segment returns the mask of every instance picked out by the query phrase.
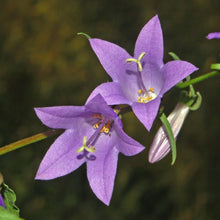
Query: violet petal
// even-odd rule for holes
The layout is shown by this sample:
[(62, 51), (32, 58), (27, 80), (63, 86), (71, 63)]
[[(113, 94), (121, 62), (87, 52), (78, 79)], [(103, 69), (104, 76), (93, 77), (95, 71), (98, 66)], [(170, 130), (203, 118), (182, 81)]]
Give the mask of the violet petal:
[(160, 97), (158, 97), (153, 100), (147, 103), (133, 103), (132, 108), (135, 114), (141, 122), (146, 128), (149, 132), (151, 128), (154, 120), (157, 115), (159, 107), (161, 101)]
[(164, 79), (164, 84), (162, 90), (161, 89), (160, 96), (161, 96), (171, 88), (179, 82), (195, 71), (199, 69), (192, 64), (188, 62), (184, 61), (177, 60), (175, 61), (171, 61), (165, 64), (163, 68), (161, 69)]
[(86, 161), (83, 159), (80, 160), (76, 158), (78, 155), (77, 150), (81, 145), (82, 147), (83, 134), (79, 134), (76, 130), (70, 130), (70, 129), (65, 131), (62, 135), (60, 135), (50, 147), (43, 159), (37, 172), (35, 179), (47, 180), (56, 178), (62, 176), (74, 171)]
[(137, 39), (135, 47), (135, 58), (139, 58), (137, 57), (143, 52), (147, 53), (143, 59), (143, 62), (155, 63), (159, 67), (163, 65), (163, 38), (162, 31), (160, 23), (160, 21), (157, 15), (156, 15), (143, 27)]
[(109, 139), (102, 139), (102, 141), (99, 140), (96, 144), (97, 149), (96, 156), (96, 160), (92, 161), (87, 161), (87, 175), (90, 186), (92, 189), (94, 193), (101, 201), (107, 205), (109, 205), (112, 195), (114, 184), (117, 168), (118, 155), (119, 151), (114, 147), (112, 147), (112, 144), (110, 136)]

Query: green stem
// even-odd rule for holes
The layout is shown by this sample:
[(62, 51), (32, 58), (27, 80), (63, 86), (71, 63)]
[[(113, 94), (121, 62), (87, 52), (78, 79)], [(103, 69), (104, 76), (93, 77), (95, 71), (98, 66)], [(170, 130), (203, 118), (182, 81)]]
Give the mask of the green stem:
[(54, 135), (58, 134), (64, 130), (62, 129), (52, 129), (47, 131), (46, 131), (32, 136), (15, 142), (8, 145), (4, 146), (0, 148), (0, 155), (2, 155), (15, 150), (17, 149), (25, 146), (42, 140)]
[(188, 87), (188, 86), (199, 82), (205, 80), (218, 74), (219, 74), (219, 71), (212, 71), (212, 72), (205, 74), (201, 76), (188, 81), (182, 82), (178, 84), (177, 83), (177, 87), (181, 89), (184, 88)]

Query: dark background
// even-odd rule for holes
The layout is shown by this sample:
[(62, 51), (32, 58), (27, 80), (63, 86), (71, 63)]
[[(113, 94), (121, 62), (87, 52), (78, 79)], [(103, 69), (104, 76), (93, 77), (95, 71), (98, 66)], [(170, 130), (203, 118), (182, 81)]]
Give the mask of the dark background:
[[(175, 52), (183, 59), (191, 62), (201, 69), (192, 76), (198, 76), (209, 71), (210, 63), (220, 62), (220, 40), (208, 40), (204, 37), (210, 32), (220, 31), (220, 0), (181, 0), (177, 1), (151, 0), (128, 1), (122, 0), (68, 0), (64, 1), (54, 0), (24, 0), (20, 1), (2, 0), (0, 10), (0, 146), (2, 146), (48, 129), (38, 119), (33, 111), (33, 107), (60, 105), (83, 105), (91, 91), (98, 85), (106, 80), (107, 76), (90, 47), (88, 41), (83, 37), (75, 34), (82, 31), (93, 37), (101, 38), (118, 44), (125, 48), (132, 54), (137, 36), (144, 24), (156, 14), (159, 15), (164, 35), (165, 54), (164, 59), (165, 63), (171, 59), (168, 54), (169, 50)], [(17, 192), (17, 204), (21, 210), (21, 216), (28, 220), (45, 219), (61, 220), (84, 219), (176, 219), (180, 220), (193, 219), (220, 219), (220, 211), (219, 199), (220, 195), (219, 160), (220, 147), (219, 130), (220, 119), (219, 90), (219, 76), (194, 86), (203, 96), (202, 107), (196, 112), (191, 112), (185, 122), (177, 142), (178, 150), (177, 160), (174, 166), (170, 166), (171, 158), (170, 154), (157, 164), (149, 164), (147, 159), (149, 146), (160, 123), (156, 119), (151, 134), (147, 132), (131, 112), (123, 117), (124, 127), (128, 134), (146, 146), (146, 150), (134, 157), (126, 157), (120, 155), (116, 180), (112, 199), (109, 207), (105, 206), (95, 197), (88, 184), (85, 166), (64, 177), (49, 181), (35, 181), (34, 177), (41, 160), (54, 138), (39, 142), (0, 157), (0, 170), (3, 174), (7, 184)], [(176, 97), (171, 94), (164, 99), (170, 104), (166, 109), (167, 114), (173, 109), (177, 101)]]

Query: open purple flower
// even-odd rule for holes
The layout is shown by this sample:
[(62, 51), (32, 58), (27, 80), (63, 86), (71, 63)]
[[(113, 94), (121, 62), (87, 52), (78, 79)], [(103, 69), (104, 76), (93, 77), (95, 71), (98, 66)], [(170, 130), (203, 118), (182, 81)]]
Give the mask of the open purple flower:
[(53, 107), (35, 108), (35, 111), (40, 120), (50, 128), (65, 129), (64, 133), (59, 136), (51, 146), (43, 159), (37, 172), (36, 179), (47, 180), (62, 176), (72, 172), (86, 162), (87, 166), (87, 175), (90, 186), (95, 194), (101, 201), (107, 205), (109, 205), (112, 194), (117, 166), (118, 154), (120, 152), (127, 156), (131, 156), (137, 154), (142, 151), (144, 147), (124, 133), (122, 129), (122, 124), (120, 119), (110, 106), (109, 107), (101, 96), (102, 95), (97, 95), (84, 106), (65, 106)]
[(206, 38), (210, 40), (211, 39), (220, 39), (220, 32), (211, 32), (213, 33), (209, 33)]
[(156, 14), (142, 29), (137, 39), (134, 52), (134, 57), (132, 57), (122, 48), (112, 43), (99, 39), (89, 39), (91, 46), (105, 70), (112, 78), (113, 82), (104, 83), (99, 86), (93, 91), (88, 100), (100, 93), (109, 105), (126, 104), (130, 105), (133, 111), (146, 128), (150, 130), (158, 111), (162, 96), (172, 87), (197, 69), (194, 65), (185, 61), (172, 61), (165, 64), (163, 62), (163, 37), (160, 22), (158, 17)]

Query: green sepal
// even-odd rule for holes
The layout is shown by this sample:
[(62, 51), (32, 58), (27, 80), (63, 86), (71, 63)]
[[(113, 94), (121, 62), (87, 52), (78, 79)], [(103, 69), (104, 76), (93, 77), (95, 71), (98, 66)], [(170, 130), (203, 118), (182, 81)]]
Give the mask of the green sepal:
[(180, 59), (175, 53), (171, 52), (167, 53), (175, 60), (180, 60)]
[(217, 64), (211, 64), (210, 69), (215, 70), (220, 70), (220, 63), (215, 63)]
[(190, 110), (195, 111), (199, 109), (201, 105), (202, 101), (202, 97), (200, 93), (199, 92), (195, 92), (193, 87), (191, 84), (190, 87), (189, 92), (185, 91), (186, 90), (181, 91), (180, 96), (180, 102), (184, 103), (185, 105), (189, 107)]
[(91, 39), (91, 37), (87, 34), (82, 32), (78, 32), (80, 33), (77, 33), (77, 35), (82, 35), (86, 37), (87, 39)]
[(202, 101), (202, 97), (200, 93), (198, 92), (196, 92), (196, 102), (195, 100), (194, 104), (193, 104), (188, 108), (192, 111), (195, 111), (199, 109), (201, 105)]
[(16, 196), (13, 190), (8, 187), (9, 186), (4, 183), (2, 183), (1, 188), (1, 194), (3, 198), (6, 209), (15, 215), (19, 216), (19, 208), (15, 205), (16, 197)]
[(160, 117), (160, 119), (162, 123), (166, 133), (168, 137), (169, 142), (170, 142), (172, 154), (172, 160), (171, 165), (175, 165), (174, 164), (176, 160), (177, 155), (176, 148), (176, 143), (173, 133), (171, 126), (165, 114), (163, 112)]
[(16, 215), (10, 211), (0, 206), (0, 220), (22, 220), (24, 219), (20, 218)]

